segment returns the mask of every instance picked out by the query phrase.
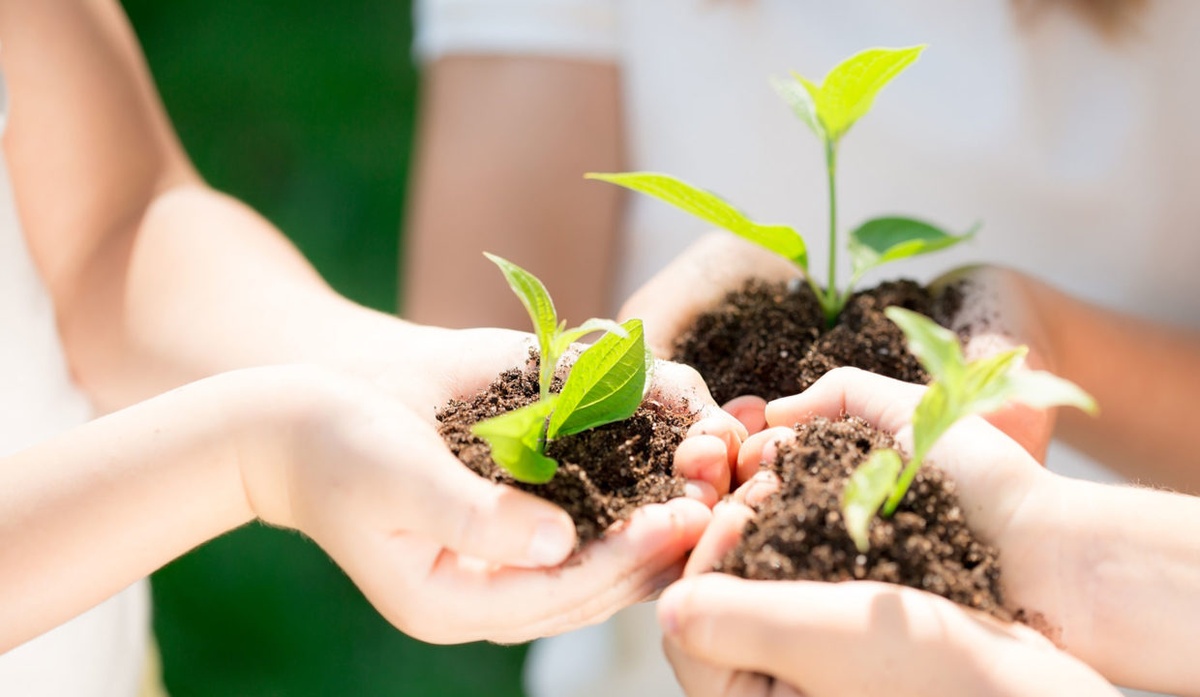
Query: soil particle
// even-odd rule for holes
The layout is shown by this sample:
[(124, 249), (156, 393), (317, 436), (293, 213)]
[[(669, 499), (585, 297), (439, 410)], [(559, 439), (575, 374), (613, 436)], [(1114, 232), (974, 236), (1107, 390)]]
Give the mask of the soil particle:
[(533, 485), (517, 482), (491, 459), (489, 445), (469, 432), (474, 423), (534, 402), (538, 396), (537, 366), (503, 372), (487, 389), (466, 400), (452, 400), (437, 413), (439, 432), (454, 454), (475, 472), (490, 480), (512, 485), (541, 497), (564, 508), (576, 524), (579, 547), (602, 536), (613, 523), (626, 519), (640, 506), (683, 496), (685, 479), (673, 475), (673, 453), (695, 418), (680, 414), (655, 401), (646, 399), (630, 419), (555, 440), (547, 446), (546, 454), (559, 462), (559, 469), (550, 483)]
[(796, 443), (781, 445), (770, 468), (780, 478), (781, 488), (758, 506), (757, 516), (749, 523), (737, 547), (718, 563), (716, 570), (755, 580), (814, 580), (834, 582), (865, 579), (900, 584), (924, 590), (1010, 621), (1015, 616), (1004, 607), (997, 551), (977, 538), (966, 524), (951, 480), (935, 467), (923, 466), (892, 518), (874, 520), (870, 530), (870, 551), (861, 554), (848, 536), (841, 514), (840, 497), (848, 476), (872, 449), (892, 446), (891, 438), (855, 417), (836, 421), (819, 419), (797, 428)]
[(827, 330), (817, 298), (805, 283), (769, 283), (753, 280), (727, 295), (716, 308), (698, 317), (691, 328), (676, 340), (673, 359), (694, 366), (705, 379), (717, 403), (722, 404), (738, 396), (752, 394), (769, 400), (802, 392), (826, 372), (840, 366), (853, 366), (909, 382), (926, 383), (929, 377), (907, 350), (903, 334), (882, 312), (888, 306), (897, 305), (929, 316), (945, 326), (960, 307), (961, 294), (947, 291), (935, 298), (923, 287), (910, 280), (887, 282), (852, 295), (836, 324)]

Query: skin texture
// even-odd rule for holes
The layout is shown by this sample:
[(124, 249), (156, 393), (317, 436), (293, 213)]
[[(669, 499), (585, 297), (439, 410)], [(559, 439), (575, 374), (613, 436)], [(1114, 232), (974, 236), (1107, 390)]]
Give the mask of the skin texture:
[[(330, 552), (389, 620), (419, 638), (443, 643), (481, 639), (515, 642), (593, 622), (651, 593), (675, 576), (708, 516), (706, 507), (688, 499), (652, 507), (560, 569), (575, 539), (568, 517), (556, 507), (478, 480), (448, 454), (433, 428), (433, 410), (450, 398), (480, 389), (502, 370), (525, 362), (533, 337), (506, 330), (447, 330), (413, 324), (361, 308), (335, 294), (278, 231), (249, 208), (207, 187), (189, 164), (166, 118), (128, 24), (116, 3), (105, 0), (0, 0), (0, 53), (13, 105), (3, 143), (26, 240), (53, 299), (71, 373), (98, 409), (111, 415), (39, 446), (0, 459), (0, 597), (21, 599), (0, 605), (0, 650), (11, 647), (79, 613), (190, 548), (254, 518), (300, 529)], [(744, 431), (731, 417), (721, 415), (694, 373), (664, 367), (654, 388), (689, 411), (701, 411), (703, 429), (723, 443), (719, 470), (725, 481)], [(698, 464), (683, 457), (680, 472), (697, 473)]]
[(617, 171), (622, 168), (618, 70), (614, 66), (591, 62), (517, 57), (460, 56), (434, 61), (423, 73), (418, 156), (408, 224), (402, 308), (413, 320), (455, 326), (503, 326), (524, 329), (527, 319), (506, 295), (502, 279), (477, 250), (489, 251), (517, 261), (541, 278), (554, 295), (561, 316), (575, 324), (590, 316), (611, 316), (612, 270), (615, 265), (619, 190), (582, 179), (586, 171)]
[[(1000, 549), (1007, 598), (1016, 606), (1043, 613), (1057, 646), (1024, 626), (1005, 626), (922, 592), (868, 583), (833, 584), (750, 582), (710, 575), (685, 580), (665, 592), (659, 609), (668, 653), (690, 695), (791, 695), (785, 688), (740, 671), (751, 671), (778, 677), (795, 692), (814, 696), (888, 693), (936, 695), (1117, 694), (1099, 677), (1136, 688), (1192, 695), (1200, 675), (1188, 649), (1200, 606), (1194, 590), (1200, 579), (1200, 548), (1191, 532), (1200, 521), (1200, 507), (1194, 498), (1165, 492), (1068, 480), (1044, 471), (1017, 443), (979, 418), (968, 418), (953, 427), (931, 452), (930, 460), (954, 477), (965, 514), (979, 534)], [(774, 443), (793, 436), (787, 424), (851, 413), (896, 436), (903, 450), (911, 448), (911, 414), (924, 389), (853, 369), (839, 369), (824, 377), (804, 394), (774, 401), (765, 409), (769, 428), (746, 441), (739, 459), (760, 461), (773, 456)], [(759, 477), (729, 503), (721, 505), (688, 564), (689, 577), (701, 573), (734, 544), (752, 511), (745, 505), (771, 488)]]

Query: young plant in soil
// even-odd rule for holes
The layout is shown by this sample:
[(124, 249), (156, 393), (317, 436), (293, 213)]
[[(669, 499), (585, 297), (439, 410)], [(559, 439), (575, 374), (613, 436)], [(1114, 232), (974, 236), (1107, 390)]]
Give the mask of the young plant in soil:
[[(652, 400), (644, 399), (651, 359), (645, 345), (641, 320), (632, 319), (623, 324), (596, 318), (570, 329), (559, 319), (547, 290), (536, 277), (507, 260), (488, 254), (528, 311), (538, 339), (539, 352), (535, 366), (506, 371), (484, 391), (465, 401), (453, 400), (437, 413), (440, 433), (457, 456), (480, 475), (530, 491), (564, 507), (574, 520), (581, 545), (600, 536), (612, 523), (625, 518), (638, 506), (683, 495), (683, 481), (672, 474), (672, 455), (691, 421)], [(556, 364), (572, 343), (597, 330), (606, 332), (599, 340), (579, 353), (564, 380), (556, 376)]]
[[(752, 282), (727, 297), (723, 306), (700, 317), (691, 331), (678, 339), (674, 358), (697, 367), (720, 402), (745, 393), (770, 398), (800, 392), (831, 367), (850, 364), (901, 379), (923, 381), (925, 377), (902, 349), (902, 338), (879, 312), (887, 305), (900, 304), (930, 315), (939, 311), (930, 295), (911, 282), (887, 284), (861, 295), (853, 291), (865, 273), (884, 264), (945, 249), (972, 237), (974, 230), (955, 236), (927, 222), (902, 216), (879, 217), (863, 222), (847, 235), (852, 274), (845, 286), (838, 286), (837, 156), (842, 139), (854, 124), (869, 111), (879, 91), (920, 56), (924, 45), (900, 49), (872, 48), (861, 52), (836, 65), (819, 85), (799, 75), (773, 81), (776, 91), (823, 144), (828, 185), (829, 214), (827, 284), (819, 286), (810, 270), (808, 247), (802, 235), (790, 226), (755, 222), (718, 196), (666, 174), (643, 172), (586, 175), (658, 198), (790, 260), (803, 274), (807, 289)], [(888, 353), (859, 350), (864, 342), (852, 338), (865, 330), (867, 349), (884, 348)], [(878, 341), (886, 336), (886, 347)]]
[(890, 582), (922, 589), (1005, 619), (1035, 620), (1004, 606), (997, 552), (974, 535), (963, 515), (952, 480), (936, 467), (921, 467), (931, 447), (958, 420), (972, 414), (989, 413), (1013, 401), (1039, 408), (1074, 406), (1094, 413), (1095, 401), (1076, 386), (1049, 373), (1019, 369), (1026, 346), (967, 363), (956, 336), (921, 315), (893, 307), (886, 314), (901, 327), (913, 351), (934, 379), (913, 413), (913, 451), (906, 466), (890, 436), (853, 417), (834, 422), (822, 418), (798, 427), (796, 443), (781, 445), (770, 469), (778, 475), (781, 487), (758, 506), (738, 545), (718, 563), (717, 570), (752, 579), (839, 581), (861, 579)]

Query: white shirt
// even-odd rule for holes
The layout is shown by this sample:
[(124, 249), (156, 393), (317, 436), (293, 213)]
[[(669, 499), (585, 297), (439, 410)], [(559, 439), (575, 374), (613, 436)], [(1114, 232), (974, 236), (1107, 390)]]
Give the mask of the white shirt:
[[(959, 0), (586, 0), (419, 0), (418, 52), (425, 60), (452, 53), (526, 53), (612, 61), (622, 68), (629, 169), (668, 172), (719, 193), (760, 221), (790, 223), (805, 234), (815, 275), (822, 279), (828, 244), (825, 172), (820, 144), (771, 90), (767, 78), (794, 69), (817, 81), (840, 60), (866, 47), (931, 44), (921, 59), (880, 94), (873, 110), (844, 137), (839, 153), (839, 215), (843, 231), (872, 216), (896, 213), (927, 219), (959, 232), (982, 220), (976, 241), (939, 254), (886, 267), (863, 281), (903, 275), (925, 280), (964, 263), (981, 261), (1018, 267), (1081, 297), (1115, 308), (1190, 326), (1200, 326), (1200, 233), (1200, 138), (1191, 135), (1200, 118), (1200, 61), (1196, 60), (1194, 36), (1200, 25), (1200, 2), (1152, 2), (1125, 39), (1109, 42), (1059, 3), (1046, 2), (1037, 22), (1018, 24), (1011, 0), (963, 3)], [(625, 225), (618, 291), (624, 298), (709, 226), (659, 202), (634, 196)], [(557, 658), (564, 675), (554, 679), (552, 662), (536, 660), (578, 639), (568, 638), (535, 654), (534, 695), (669, 695), (666, 682), (634, 689), (619, 683), (630, 673), (616, 657), (658, 651), (652, 639), (641, 652), (587, 647), (595, 664), (610, 656), (613, 666), (589, 668)], [(1052, 468), (1078, 475), (1108, 478), (1084, 458), (1056, 443), (1048, 459)], [(596, 676), (618, 670), (617, 682), (582, 684)], [(849, 261), (842, 252), (838, 277), (847, 279)]]
[[(0, 149), (0, 456), (10, 454), (90, 419), (90, 405), (71, 380), (55, 324), (55, 315), (49, 296), (32, 262), (20, 227), (6, 163)], [(149, 638), (149, 600), (147, 583), (139, 583), (73, 620), (0, 656), (0, 694), (16, 697), (131, 697), (137, 694)], [(0, 72), (0, 138), (4, 131), (8, 102), (3, 76)]]

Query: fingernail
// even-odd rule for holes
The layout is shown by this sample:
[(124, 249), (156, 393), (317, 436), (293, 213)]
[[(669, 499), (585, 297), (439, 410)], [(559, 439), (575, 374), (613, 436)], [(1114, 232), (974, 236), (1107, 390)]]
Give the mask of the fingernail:
[(704, 491), (698, 484), (691, 482), (687, 482), (684, 487), (685, 497), (699, 500), (703, 500), (704, 496)]
[(537, 524), (527, 549), (527, 559), (531, 564), (542, 567), (555, 566), (564, 561), (571, 553), (575, 543), (573, 531), (556, 521), (544, 521)]

